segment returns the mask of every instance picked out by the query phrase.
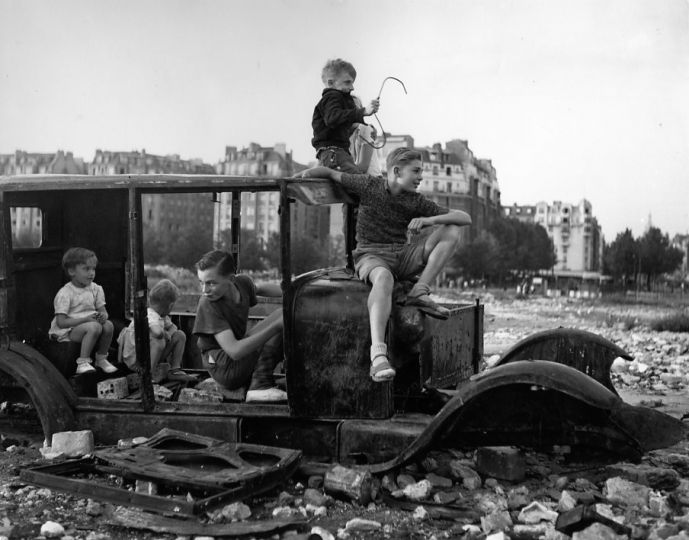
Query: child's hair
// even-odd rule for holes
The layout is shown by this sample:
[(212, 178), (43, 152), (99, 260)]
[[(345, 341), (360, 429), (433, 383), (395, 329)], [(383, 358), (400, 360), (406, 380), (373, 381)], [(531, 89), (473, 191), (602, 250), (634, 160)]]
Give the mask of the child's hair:
[(219, 273), (223, 276), (227, 276), (236, 272), (236, 265), (232, 254), (221, 250), (214, 250), (204, 254), (200, 260), (196, 264), (196, 268), (201, 271), (217, 267)]
[(162, 279), (152, 287), (149, 293), (149, 304), (154, 305), (158, 305), (173, 304), (178, 299), (179, 293), (178, 287), (169, 279)]
[(356, 70), (352, 64), (340, 58), (328, 60), (323, 68), (321, 77), (324, 84), (327, 84), (328, 80), (337, 77), (341, 72), (345, 71), (354, 79), (356, 79)]
[(420, 152), (416, 150), (404, 147), (401, 148), (397, 148), (388, 155), (386, 159), (386, 168), (389, 170), (396, 166), (400, 166), (401, 167), (415, 160), (423, 160)]
[(88, 249), (79, 247), (74, 247), (67, 250), (64, 254), (62, 260), (62, 265), (65, 271), (75, 268), (78, 264), (86, 264), (91, 259), (96, 259), (96, 265), (98, 260), (94, 252)]

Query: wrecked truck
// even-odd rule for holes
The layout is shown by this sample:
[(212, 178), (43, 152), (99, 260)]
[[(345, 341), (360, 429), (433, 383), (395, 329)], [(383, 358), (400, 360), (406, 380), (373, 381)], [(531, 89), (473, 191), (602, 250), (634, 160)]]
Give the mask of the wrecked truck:
[[(430, 319), (417, 310), (395, 303), (388, 330), (388, 346), (398, 374), (393, 382), (373, 383), (368, 376), (369, 327), (366, 300), (369, 288), (353, 275), (349, 248), (345, 265), (293, 276), (291, 244), (294, 205), (347, 205), (346, 232), (351, 239), (353, 228), (351, 200), (339, 186), (327, 180), (238, 176), (152, 175), (39, 175), (0, 177), (0, 398), (9, 414), (15, 404), (29, 405), (47, 440), (58, 431), (91, 429), (98, 444), (106, 445), (137, 436), (150, 437), (164, 428), (230, 442), (297, 449), (313, 462), (355, 464), (379, 472), (399, 466), (433, 445), (462, 448), (485, 445), (516, 445), (540, 448), (562, 445), (608, 452), (634, 459), (649, 449), (666, 446), (683, 437), (682, 423), (657, 411), (628, 405), (619, 398), (609, 380), (612, 359), (629, 357), (623, 350), (599, 336), (572, 329), (556, 329), (526, 338), (503, 356), (498, 367), (479, 373), (483, 349), (483, 306), (478, 299), (470, 304), (444, 304), (452, 311), (448, 320)], [(255, 320), (278, 308), (284, 309), (285, 358), (282, 368), (289, 401), (283, 404), (246, 403), (227, 395), (222, 401), (183, 401), (178, 398), (192, 382), (165, 382), (166, 394), (151, 381), (146, 315), (148, 282), (144, 267), (144, 197), (202, 194), (215, 203), (223, 198), (231, 202), (231, 249), (241, 265), (240, 231), (243, 193), (273, 193), (278, 202), (282, 303), (260, 303), (251, 314)], [(73, 246), (88, 247), (98, 254), (97, 282), (105, 288), (109, 317), (123, 327), (133, 320), (136, 328), (136, 352), (143, 370), (138, 379), (117, 362), (117, 349), (109, 357), (121, 370), (111, 376), (99, 371), (75, 376), (75, 348), (47, 339), (55, 292), (66, 282), (60, 262), (64, 251)], [(174, 313), (174, 322), (188, 333), (184, 369), (206, 379), (191, 331), (194, 307)], [(17, 416), (4, 414), (2, 422), (20, 422)]]

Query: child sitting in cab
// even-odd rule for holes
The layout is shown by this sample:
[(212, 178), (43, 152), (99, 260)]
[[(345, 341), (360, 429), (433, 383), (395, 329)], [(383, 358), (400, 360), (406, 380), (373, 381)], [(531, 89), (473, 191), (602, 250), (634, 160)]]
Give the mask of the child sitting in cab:
[[(153, 286), (149, 293), (147, 315), (149, 330), (150, 362), (154, 382), (159, 382), (164, 378), (171, 380), (195, 380), (195, 377), (186, 374), (182, 369), (183, 356), (186, 342), (186, 337), (183, 331), (179, 330), (170, 318), (170, 314), (179, 296), (179, 289), (170, 279), (162, 279)], [(129, 368), (135, 371), (141, 371), (136, 358), (134, 320), (122, 331), (118, 339), (122, 350), (122, 359)], [(168, 363), (170, 367), (168, 372), (164, 373), (157, 368), (164, 363)]]
[[(359, 215), (356, 227), (357, 248), (353, 253), (357, 276), (372, 286), (368, 299), (371, 339), (370, 357), (371, 361), (370, 375), (374, 382), (390, 381), (397, 373), (388, 358), (385, 331), (391, 311), (394, 280), (412, 280), (420, 276), (406, 297), (406, 305), (415, 307), (431, 317), (446, 319), (450, 312), (430, 299), (431, 285), (453, 253), (460, 237), (460, 227), (471, 224), (471, 218), (466, 212), (443, 208), (416, 191), (422, 180), (422, 155), (412, 148), (397, 148), (387, 156), (387, 177), (376, 177), (360, 174), (348, 174), (325, 167), (315, 167), (301, 172), (296, 176), (332, 179), (360, 199)], [(418, 234), (426, 228), (434, 228), (429, 235)]]
[(108, 351), (112, 340), (114, 329), (105, 307), (105, 296), (103, 288), (94, 282), (96, 268), (98, 260), (94, 252), (86, 248), (72, 247), (63, 254), (62, 265), (71, 280), (57, 292), (54, 301), (54, 314), (49, 331), (50, 339), (60, 342), (70, 342), (80, 343), (80, 353), (77, 359), (76, 374), (82, 374), (95, 371), (91, 356), (95, 348), (95, 366), (107, 373), (115, 373), (118, 369), (108, 361)]

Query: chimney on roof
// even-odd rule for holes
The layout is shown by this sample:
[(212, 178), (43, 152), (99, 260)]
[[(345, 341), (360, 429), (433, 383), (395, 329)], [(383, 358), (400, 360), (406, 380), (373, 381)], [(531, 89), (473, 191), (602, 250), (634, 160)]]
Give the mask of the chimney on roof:
[(274, 151), (278, 153), (283, 159), (286, 158), (286, 144), (284, 143), (275, 143), (274, 147)]

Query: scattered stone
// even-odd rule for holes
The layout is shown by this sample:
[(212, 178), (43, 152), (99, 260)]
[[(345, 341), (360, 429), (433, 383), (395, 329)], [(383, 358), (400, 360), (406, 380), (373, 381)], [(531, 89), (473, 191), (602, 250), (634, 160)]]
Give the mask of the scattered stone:
[(462, 496), (458, 493), (452, 492), (438, 492), (433, 495), (433, 499), (435, 503), (446, 505), (450, 504), (458, 499)]
[(430, 496), (432, 489), (431, 483), (428, 480), (424, 479), (414, 484), (408, 485), (403, 489), (404, 495), (411, 500), (418, 501), (426, 499)]
[(477, 468), (478, 472), (483, 475), (513, 482), (518, 482), (524, 479), (525, 475), (525, 461), (522, 452), (515, 447), (482, 447), (477, 450), (476, 458)]
[(486, 536), (486, 540), (510, 540), (510, 537), (505, 535), (505, 533), (501, 531), (494, 533)]
[(64, 527), (60, 524), (56, 522), (52, 521), (47, 521), (40, 527), (40, 534), (47, 538), (61, 538), (65, 533)]
[(86, 506), (85, 513), (93, 517), (99, 516), (103, 514), (103, 507), (101, 503), (89, 499)]
[(451, 488), (453, 484), (452, 480), (448, 478), (440, 476), (436, 474), (431, 472), (426, 475), (426, 479), (430, 482), (433, 487), (438, 488)]
[(624, 537), (619, 536), (610, 528), (605, 525), (596, 522), (584, 529), (573, 533), (572, 540), (618, 540)]
[(252, 514), (251, 509), (246, 505), (240, 502), (235, 502), (230, 504), (223, 507), (221, 512), (223, 517), (227, 520), (233, 522), (238, 521), (242, 521), (248, 519)]
[(326, 506), (330, 500), (330, 498), (322, 493), (318, 490), (311, 488), (307, 488), (304, 493), (303, 498), (305, 504), (311, 504), (315, 506)]
[(475, 497), (477, 510), (484, 514), (489, 514), (499, 510), (508, 510), (508, 504), (506, 498), (500, 495), (493, 493), (488, 493), (484, 494), (477, 494)]
[(294, 514), (294, 510), (287, 506), (280, 506), (272, 510), (272, 516), (279, 519), (292, 517)]
[(529, 504), (529, 489), (525, 486), (521, 486), (510, 490), (507, 495), (507, 502), (509, 510), (516, 510), (521, 508)]
[(504, 510), (499, 510), (481, 517), (481, 527), (483, 532), (487, 534), (506, 530), (512, 526), (513, 524), (510, 514)]
[(416, 507), (412, 515), (412, 519), (419, 521), (420, 521), (424, 520), (428, 518), (428, 513), (426, 509), (422, 506), (417, 506), (419, 507)]
[(452, 476), (457, 479), (461, 479), (463, 485), (466, 489), (473, 490), (480, 488), (482, 484), (481, 476), (472, 468), (466, 465), (459, 460), (453, 460), (450, 464)]
[(641, 484), (660, 490), (674, 490), (680, 483), (680, 476), (677, 471), (672, 468), (667, 468), (657, 467), (645, 464), (620, 463), (607, 467), (611, 474)]
[(427, 456), (422, 460), (421, 465), (422, 469), (428, 473), (435, 472), (438, 468), (438, 461), (431, 456)]
[(567, 490), (563, 490), (559, 499), (557, 509), (560, 512), (566, 512), (571, 510), (576, 507), (577, 501), (573, 495)]
[(541, 503), (537, 501), (533, 501), (521, 510), (517, 518), (520, 522), (528, 524), (535, 524), (542, 521), (555, 522), (558, 516), (558, 513), (549, 509)]
[(396, 483), (400, 489), (404, 489), (406, 486), (411, 485), (417, 483), (413, 476), (406, 474), (401, 474), (397, 476)]
[(385, 474), (381, 481), (381, 487), (385, 489), (390, 492), (396, 491), (399, 488), (392, 475), (390, 474)]
[(69, 431), (54, 433), (52, 436), (52, 445), (51, 443), (52, 452), (64, 454), (67, 457), (80, 457), (94, 452), (94, 439), (92, 431), (88, 430), (83, 430), (79, 431)]
[(651, 491), (649, 487), (619, 477), (615, 477), (606, 480), (603, 494), (610, 503), (631, 506), (635, 506), (642, 507), (648, 504), (649, 495)]
[(278, 494), (277, 502), (278, 506), (289, 506), (293, 504), (295, 500), (295, 497), (289, 493), (284, 491), (283, 491)]
[(381, 529), (382, 527), (381, 523), (377, 521), (363, 519), (361, 518), (353, 518), (347, 522), (344, 529), (348, 532), (361, 531), (373, 531)]

